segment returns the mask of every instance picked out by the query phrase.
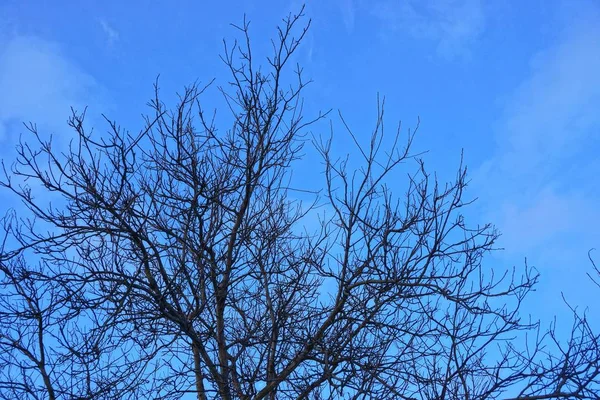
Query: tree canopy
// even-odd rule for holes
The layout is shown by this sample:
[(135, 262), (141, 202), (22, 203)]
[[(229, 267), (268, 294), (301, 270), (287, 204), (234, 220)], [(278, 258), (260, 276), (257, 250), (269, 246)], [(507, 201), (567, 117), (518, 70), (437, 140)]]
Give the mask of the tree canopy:
[[(45, 139), (34, 124), (26, 125), (29, 133), (16, 148), (18, 159), (12, 167), (5, 166), (1, 187), (17, 196), (25, 207), (6, 213), (0, 267), (0, 399), (50, 399), (181, 398), (187, 394), (200, 399), (514, 399), (597, 398), (600, 394), (599, 338), (582, 315), (574, 313), (572, 336), (565, 342), (519, 315), (520, 305), (537, 284), (538, 274), (529, 266), (503, 271), (486, 265), (484, 255), (493, 250), (499, 234), (492, 225), (470, 225), (465, 219), (467, 170), (461, 163), (452, 182), (439, 182), (412, 147), (416, 130), (385, 130), (383, 101), (379, 102), (371, 136), (366, 141), (341, 119), (347, 138), (355, 144), (361, 163), (356, 168), (338, 155), (327, 136), (308, 135), (308, 127), (329, 115), (303, 116), (303, 90), (308, 83), (292, 59), (311, 24), (300, 14), (287, 17), (276, 31), (271, 54), (262, 64), (253, 55), (248, 22), (236, 27), (242, 39), (225, 45), (222, 57), (231, 79), (217, 88), (226, 103), (232, 125), (220, 129), (204, 95), (218, 83), (188, 85), (171, 108), (161, 101), (158, 81), (144, 128), (133, 134), (106, 117), (109, 131), (102, 134), (87, 128), (84, 113), (74, 111), (68, 123), (75, 137), (66, 150)], [(291, 173), (305, 146), (314, 146), (323, 160), (323, 189), (297, 201)], [(307, 221), (318, 219), (317, 229), (307, 229)], [(399, 171), (406, 172), (406, 181), (398, 182)]]

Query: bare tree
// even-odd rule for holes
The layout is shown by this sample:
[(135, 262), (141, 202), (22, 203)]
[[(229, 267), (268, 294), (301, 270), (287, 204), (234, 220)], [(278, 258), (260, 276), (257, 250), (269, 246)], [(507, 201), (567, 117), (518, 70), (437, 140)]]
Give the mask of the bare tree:
[[(31, 217), (6, 217), (7, 240), (0, 259), (3, 286), (1, 324), (2, 395), (6, 398), (137, 398), (178, 398), (189, 392), (202, 399), (490, 399), (512, 396), (519, 399), (596, 398), (600, 395), (598, 339), (583, 318), (577, 319), (571, 341), (551, 354), (552, 331), (543, 335), (536, 324), (522, 321), (518, 313), (522, 301), (535, 285), (538, 276), (527, 266), (521, 271), (496, 271), (482, 264), (484, 255), (493, 249), (498, 235), (492, 225), (468, 226), (461, 210), (472, 202), (462, 197), (468, 182), (462, 162), (453, 181), (441, 185), (411, 148), (416, 130), (384, 135), (384, 103), (380, 101), (372, 137), (365, 145), (341, 117), (349, 138), (355, 142), (361, 165), (354, 168), (345, 158), (338, 159), (329, 139), (315, 138), (312, 142), (323, 159), (325, 188), (307, 205), (293, 200), (291, 169), (307, 141), (305, 128), (320, 118), (304, 119), (301, 93), (307, 84), (299, 67), (289, 71), (294, 54), (309, 28), (298, 14), (285, 19), (272, 43), (272, 54), (261, 68), (253, 57), (247, 21), (238, 27), (243, 40), (225, 47), (223, 58), (232, 80), (219, 88), (232, 118), (229, 130), (218, 130), (216, 114), (207, 111), (203, 94), (213, 86), (188, 86), (172, 110), (160, 101), (158, 83), (144, 129), (133, 135), (107, 119), (110, 131), (102, 136), (86, 129), (83, 115), (74, 111), (69, 123), (76, 135), (67, 152), (57, 150), (37, 132), (35, 125), (27, 125), (37, 145), (22, 142), (17, 149), (19, 159), (0, 184), (21, 198)], [(16, 181), (25, 178), (61, 201), (50, 205), (34, 195), (30, 187)], [(399, 170), (410, 164), (405, 187), (398, 184)], [(319, 214), (319, 229), (303, 229), (305, 222)], [(40, 262), (36, 269), (24, 262), (24, 255)], [(527, 337), (526, 347), (510, 339)]]
[[(155, 355), (154, 346), (142, 347), (123, 330), (111, 323), (110, 315), (103, 311), (102, 298), (87, 294), (86, 282), (78, 274), (74, 279), (61, 261), (41, 258), (37, 265), (26, 262), (23, 253), (0, 262), (0, 399), (111, 399), (130, 396), (137, 397), (143, 376), (148, 375)], [(4, 219), (5, 227), (10, 227), (15, 221), (15, 216), (10, 214)], [(59, 261), (58, 269), (51, 263)]]

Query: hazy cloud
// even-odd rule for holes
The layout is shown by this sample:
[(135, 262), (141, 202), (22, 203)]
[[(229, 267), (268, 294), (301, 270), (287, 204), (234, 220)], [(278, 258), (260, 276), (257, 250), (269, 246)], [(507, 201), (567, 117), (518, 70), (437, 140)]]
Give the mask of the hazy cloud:
[(583, 253), (600, 238), (597, 228), (600, 223), (600, 191), (596, 180), (600, 173), (600, 164), (597, 159), (597, 151), (600, 147), (600, 73), (600, 20), (593, 7), (577, 19), (577, 24), (564, 22), (568, 26), (554, 45), (534, 55), (531, 60), (529, 76), (513, 93), (507, 101), (504, 114), (498, 126), (498, 152), (475, 173), (475, 183), (489, 207), (487, 211), (490, 219), (497, 222), (504, 234), (503, 243), (509, 252), (521, 254), (537, 247), (546, 259), (556, 264), (569, 259), (574, 252)]
[(338, 2), (340, 9), (343, 21), (346, 28), (347, 32), (352, 32), (354, 28), (355, 22), (355, 9), (354, 0), (338, 0)]
[(110, 46), (119, 40), (119, 32), (106, 22), (105, 20), (101, 19), (99, 22), (104, 33)]
[(62, 55), (58, 45), (38, 38), (17, 36), (7, 40), (0, 45), (0, 132), (3, 132), (0, 140), (12, 139), (23, 131), (21, 123), (25, 121), (31, 121), (51, 130), (64, 127), (72, 106), (81, 110), (86, 105), (97, 100), (91, 96), (96, 93), (97, 85), (93, 78), (81, 70)]
[(439, 55), (449, 59), (469, 55), (469, 48), (484, 31), (485, 23), (485, 15), (481, 0), (437, 0), (431, 1), (409, 0), (380, 0), (372, 2), (371, 13), (380, 20), (384, 31), (407, 34), (414, 38), (429, 40), (433, 42)]
[[(15, 159), (14, 147), (20, 135), (24, 134), (25, 140), (29, 141), (27, 132), (21, 123), (26, 122), (35, 123), (43, 137), (53, 136), (53, 145), (61, 147), (66, 145), (72, 133), (66, 122), (71, 113), (70, 106), (81, 112), (85, 106), (98, 106), (100, 102), (99, 86), (94, 79), (63, 55), (60, 48), (57, 44), (34, 37), (14, 36), (8, 40), (0, 41), (0, 157), (9, 167)], [(6, 207), (12, 206), (17, 207), (21, 205), (15, 198), (5, 191), (0, 196), (0, 203)], [(44, 198), (48, 201), (52, 196), (42, 191)], [(39, 189), (38, 185), (32, 185), (34, 193)], [(90, 119), (93, 124), (93, 114)]]

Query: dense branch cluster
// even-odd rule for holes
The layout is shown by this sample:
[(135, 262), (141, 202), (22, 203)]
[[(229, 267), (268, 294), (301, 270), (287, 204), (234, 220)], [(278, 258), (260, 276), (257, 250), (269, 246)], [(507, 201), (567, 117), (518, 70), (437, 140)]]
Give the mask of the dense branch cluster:
[[(233, 121), (228, 130), (217, 130), (215, 115), (205, 110), (203, 93), (210, 87), (188, 86), (173, 109), (160, 102), (158, 84), (144, 130), (133, 135), (107, 119), (111, 130), (103, 135), (85, 129), (84, 114), (73, 113), (69, 123), (77, 137), (64, 152), (41, 138), (35, 125), (27, 125), (37, 145), (23, 142), (18, 146), (18, 160), (0, 184), (21, 199), (29, 213), (10, 211), (4, 218), (5, 232), (0, 261), (0, 399), (52, 399), (179, 398), (188, 393), (199, 399), (514, 399), (597, 398), (600, 394), (600, 343), (583, 316), (576, 316), (570, 341), (566, 343), (519, 318), (519, 306), (538, 280), (533, 270), (497, 272), (482, 263), (498, 236), (492, 225), (470, 227), (463, 216), (466, 168), (461, 165), (453, 182), (441, 185), (412, 150), (414, 131), (405, 135), (399, 130), (384, 140), (383, 101), (379, 105), (374, 131), (366, 146), (341, 119), (361, 159), (358, 168), (335, 155), (330, 140), (312, 140), (324, 164), (324, 187), (310, 207), (292, 199), (290, 171), (305, 145), (304, 128), (314, 122), (303, 118), (301, 93), (306, 85), (300, 68), (286, 74), (294, 55), (308, 28), (299, 16), (290, 16), (279, 29), (266, 65), (261, 69), (252, 56), (247, 22), (238, 27), (244, 40), (226, 47), (223, 58), (232, 80), (220, 89)], [(400, 164), (413, 165), (405, 184), (398, 182)], [(317, 230), (302, 229), (319, 214)]]

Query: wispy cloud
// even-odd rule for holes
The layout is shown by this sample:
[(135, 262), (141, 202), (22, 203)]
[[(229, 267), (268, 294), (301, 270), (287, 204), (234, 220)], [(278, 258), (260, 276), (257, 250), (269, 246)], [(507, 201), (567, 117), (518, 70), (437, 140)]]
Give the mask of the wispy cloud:
[(354, 0), (338, 0), (338, 4), (340, 9), (343, 21), (346, 28), (347, 32), (352, 32), (354, 28), (355, 22), (355, 16), (356, 12), (355, 7)]
[(448, 60), (469, 55), (469, 48), (479, 37), (483, 33), (485, 25), (485, 14), (481, 0), (435, 0), (431, 1), (411, 0), (376, 0), (371, 5), (371, 13), (379, 19), (382, 25), (382, 29), (389, 32), (407, 34), (414, 38), (432, 41), (438, 54)]
[[(72, 133), (66, 123), (72, 107), (81, 112), (85, 106), (92, 106), (95, 110), (103, 101), (103, 94), (95, 79), (85, 72), (63, 54), (59, 45), (36, 37), (14, 36), (0, 41), (0, 158), (9, 166), (13, 163), (15, 156), (14, 147), (20, 135), (24, 133), (24, 140), (29, 141), (27, 132), (21, 123), (26, 122), (35, 123), (43, 137), (53, 136), (53, 145), (60, 148), (66, 146)], [(6, 190), (0, 194), (0, 203), (5, 207), (21, 205)], [(44, 193), (46, 200), (49, 194)]]
[(112, 45), (119, 40), (120, 36), (119, 32), (113, 27), (105, 20), (100, 18), (99, 22), (102, 29), (106, 37), (107, 41), (109, 45)]
[(95, 80), (89, 75), (82, 71), (61, 54), (60, 48), (56, 44), (34, 37), (17, 36), (6, 40), (0, 47), (0, 130), (4, 133), (0, 137), (0, 142), (12, 139), (22, 130), (21, 121), (32, 121), (51, 129), (65, 126), (65, 121), (69, 114), (70, 106), (81, 108), (91, 101), (90, 97), (97, 87)]
[(565, 21), (566, 26), (556, 43), (532, 57), (529, 76), (508, 98), (503, 116), (498, 124), (497, 153), (476, 172), (475, 183), (488, 207), (487, 213), (491, 220), (496, 221), (504, 234), (503, 244), (514, 255), (534, 251), (547, 265), (568, 266), (576, 253), (583, 256), (589, 247), (599, 244), (600, 234), (597, 228), (600, 224), (600, 189), (597, 184), (600, 168), (597, 153), (600, 148), (600, 54), (600, 20), (597, 7), (590, 4), (573, 20)]

